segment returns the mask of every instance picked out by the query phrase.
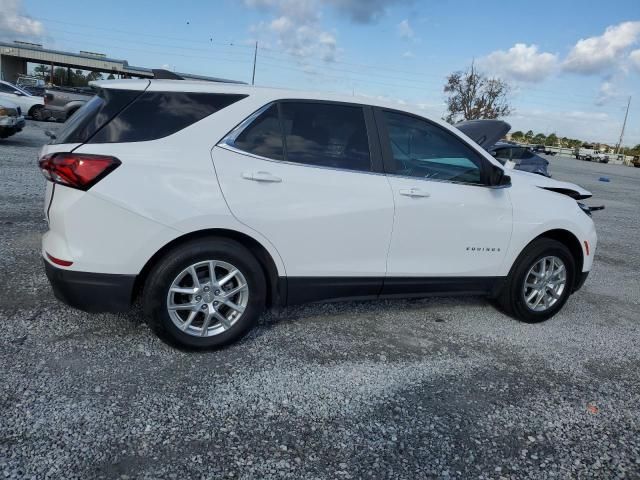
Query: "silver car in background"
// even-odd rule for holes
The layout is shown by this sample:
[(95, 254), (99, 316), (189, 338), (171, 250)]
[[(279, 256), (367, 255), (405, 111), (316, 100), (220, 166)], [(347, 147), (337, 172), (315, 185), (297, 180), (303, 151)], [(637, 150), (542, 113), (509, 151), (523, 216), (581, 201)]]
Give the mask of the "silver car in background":
[(3, 139), (20, 132), (25, 125), (25, 121), (20, 107), (6, 99), (0, 99), (0, 139)]

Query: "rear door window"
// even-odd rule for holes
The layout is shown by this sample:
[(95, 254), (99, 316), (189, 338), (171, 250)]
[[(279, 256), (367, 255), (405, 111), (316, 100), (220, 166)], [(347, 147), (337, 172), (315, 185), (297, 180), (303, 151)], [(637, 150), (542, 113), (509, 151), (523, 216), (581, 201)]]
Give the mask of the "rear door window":
[(248, 153), (271, 159), (280, 160), (284, 160), (282, 130), (281, 132), (277, 105), (273, 104), (265, 111), (261, 114), (246, 128), (237, 137), (234, 142), (234, 146)]
[(337, 168), (360, 171), (371, 171), (371, 164), (368, 140), (363, 108), (359, 106), (317, 102), (281, 102), (282, 122), (285, 138), (286, 161), (308, 165)]

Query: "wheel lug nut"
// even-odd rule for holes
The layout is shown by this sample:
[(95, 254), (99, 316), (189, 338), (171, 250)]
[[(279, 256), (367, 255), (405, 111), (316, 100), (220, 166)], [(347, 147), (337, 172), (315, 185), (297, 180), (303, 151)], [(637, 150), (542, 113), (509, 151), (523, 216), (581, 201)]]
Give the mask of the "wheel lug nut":
[(207, 309), (207, 305), (205, 304), (204, 303), (201, 307), (201, 309), (205, 310)]
[(205, 286), (204, 289), (205, 292), (207, 292), (211, 289), (207, 286)]
[(214, 295), (219, 295), (220, 294), (220, 290), (216, 290), (214, 293), (216, 294)]
[(216, 306), (220, 303), (218, 301), (214, 301), (213, 304), (215, 306)]
[(200, 297), (199, 295), (195, 297), (196, 302), (197, 301), (200, 301), (201, 299), (201, 295)]

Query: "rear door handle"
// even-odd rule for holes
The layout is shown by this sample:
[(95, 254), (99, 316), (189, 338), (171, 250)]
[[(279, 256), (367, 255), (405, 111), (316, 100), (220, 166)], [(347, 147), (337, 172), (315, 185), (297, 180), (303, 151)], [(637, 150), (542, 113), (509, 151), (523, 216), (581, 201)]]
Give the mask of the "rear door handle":
[(400, 189), (399, 191), (400, 195), (416, 198), (420, 197), (424, 197), (425, 198), (430, 197), (430, 193), (418, 188), (411, 188), (409, 189)]
[(281, 178), (271, 174), (271, 173), (263, 171), (256, 171), (252, 172), (242, 172), (242, 178), (249, 180), (260, 182), (267, 182), (276, 183), (283, 182)]

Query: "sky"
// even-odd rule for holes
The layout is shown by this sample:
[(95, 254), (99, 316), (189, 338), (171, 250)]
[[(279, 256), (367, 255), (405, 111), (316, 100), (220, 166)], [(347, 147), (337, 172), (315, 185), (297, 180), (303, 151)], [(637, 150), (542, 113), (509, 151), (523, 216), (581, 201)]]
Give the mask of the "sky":
[(0, 0), (0, 39), (35, 41), (46, 47), (72, 51), (87, 50), (126, 60), (132, 65), (251, 81), (255, 41), (258, 42), (255, 85), (335, 92), (377, 97), (421, 107), (427, 116), (439, 118), (445, 115), (443, 86), (448, 73), (466, 69), (473, 61), (485, 74), (508, 81), (514, 113), (507, 119), (515, 130), (527, 130), (613, 144), (618, 142), (628, 98), (632, 97), (624, 144), (640, 144), (640, 0), (564, 1), (509, 2), (494, 0), (419, 1), (415, 0), (239, 0), (169, 2), (141, 0), (99, 2), (24, 0)]

